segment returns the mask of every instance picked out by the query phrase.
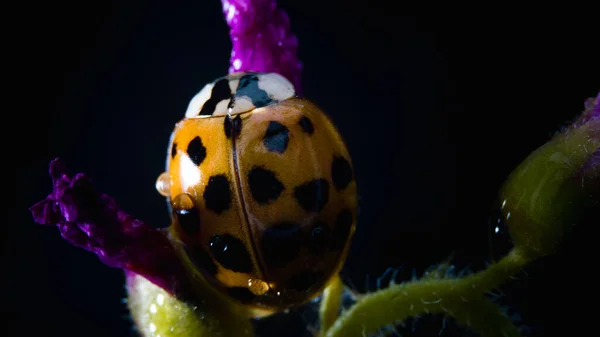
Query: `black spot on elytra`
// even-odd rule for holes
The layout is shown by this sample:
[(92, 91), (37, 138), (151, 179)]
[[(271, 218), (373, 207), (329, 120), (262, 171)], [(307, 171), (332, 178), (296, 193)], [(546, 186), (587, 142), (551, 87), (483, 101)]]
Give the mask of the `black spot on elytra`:
[(295, 188), (294, 195), (297, 201), (302, 207), (302, 208), (308, 212), (318, 212), (322, 210), (329, 200), (329, 184), (327, 180), (323, 179), (314, 179)]
[(193, 263), (200, 269), (202, 269), (212, 276), (216, 275), (218, 268), (206, 250), (202, 246), (198, 245), (194, 245), (193, 247), (189, 249), (186, 246), (185, 250), (188, 255)]
[(299, 223), (283, 222), (267, 227), (264, 231), (262, 239), (262, 247), (264, 260), (269, 266), (277, 268), (282, 267), (297, 257), (302, 243), (302, 235)]
[(171, 157), (172, 159), (176, 156), (177, 152), (177, 144), (174, 142), (173, 142), (171, 150)]
[(232, 198), (229, 180), (228, 180), (226, 175), (220, 174), (222, 175), (215, 175), (210, 177), (207, 185), (203, 194), (205, 202), (206, 208), (218, 214), (222, 213), (230, 208), (232, 200)]
[(259, 80), (257, 75), (253, 74), (248, 74), (240, 78), (239, 82), (238, 87), (234, 96), (234, 101), (236, 96), (237, 97), (247, 96), (255, 107), (263, 107), (268, 105), (272, 103), (273, 101), (265, 91), (258, 86)]
[(259, 204), (264, 204), (277, 199), (284, 189), (284, 185), (278, 180), (274, 172), (260, 167), (254, 167), (248, 174), (248, 182), (252, 196)]
[(281, 153), (285, 152), (288, 144), (289, 138), (289, 130), (283, 125), (275, 121), (271, 121), (268, 126), (264, 137), (263, 142), (268, 151), (272, 152)]
[(178, 222), (185, 233), (190, 236), (198, 232), (200, 225), (200, 217), (195, 207), (191, 209), (181, 209), (175, 210), (175, 214)]
[(347, 159), (343, 157), (335, 157), (332, 163), (331, 170), (332, 180), (337, 189), (340, 190), (346, 188), (353, 178), (353, 174), (351, 166)]
[(216, 109), (216, 105), (223, 100), (232, 98), (231, 90), (229, 86), (229, 80), (225, 78), (216, 82), (211, 91), (211, 95), (209, 99), (205, 102), (202, 108), (199, 113), (199, 115), (212, 115)]
[(288, 284), (291, 289), (302, 292), (308, 291), (319, 283), (323, 278), (325, 274), (321, 271), (314, 272), (312, 271), (303, 271), (293, 276), (288, 280)]
[(242, 126), (242, 121), (240, 115), (238, 114), (235, 118), (231, 119), (231, 118), (228, 114), (225, 118), (224, 125), (224, 131), (227, 138), (236, 137), (240, 134)]
[(193, 200), (186, 194), (184, 193), (177, 196), (173, 199), (173, 212), (178, 223), (183, 230), (186, 235), (191, 236), (195, 234), (199, 231), (200, 227), (200, 218), (198, 210), (193, 203)]
[(189, 143), (186, 151), (189, 157), (196, 166), (199, 166), (203, 162), (206, 157), (206, 149), (204, 146), (200, 137), (196, 135), (196, 137), (192, 139)]
[(252, 263), (249, 252), (243, 242), (234, 236), (227, 234), (222, 235), (214, 235), (209, 242), (210, 250), (216, 261), (220, 263), (224, 267), (233, 271), (238, 272), (248, 273), (252, 271)]
[(343, 249), (349, 236), (353, 223), (353, 217), (352, 212), (348, 209), (344, 209), (338, 213), (332, 235), (332, 241), (331, 250), (339, 250)]
[(233, 287), (227, 289), (228, 294), (232, 297), (240, 301), (245, 303), (250, 302), (256, 297), (250, 290), (244, 287)]
[(314, 127), (311, 121), (308, 117), (304, 116), (302, 116), (298, 123), (302, 128), (304, 132), (310, 135), (312, 135), (314, 132)]
[(329, 245), (331, 238), (332, 233), (330, 227), (326, 223), (322, 222), (317, 222), (312, 225), (308, 238), (307, 236), (307, 243), (309, 252), (314, 255), (319, 255), (324, 253)]

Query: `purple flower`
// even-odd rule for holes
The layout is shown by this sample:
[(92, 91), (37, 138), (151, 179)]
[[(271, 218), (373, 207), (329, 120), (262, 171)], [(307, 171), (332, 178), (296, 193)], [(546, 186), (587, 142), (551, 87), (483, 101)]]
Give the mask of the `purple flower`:
[(575, 128), (585, 124), (593, 120), (600, 118), (600, 91), (595, 98), (588, 98), (584, 104), (585, 108), (582, 114), (573, 125)]
[[(595, 98), (590, 98), (585, 101), (585, 107), (584, 111), (578, 119), (573, 124), (572, 128), (575, 129), (590, 123), (596, 123), (596, 119), (600, 121), (600, 92)], [(600, 177), (600, 148), (597, 148), (582, 167), (578, 176), (584, 176), (591, 177), (595, 176)], [(591, 132), (590, 136), (596, 139), (600, 139), (600, 128), (591, 128), (590, 132)]]
[(222, 0), (224, 16), (230, 28), (230, 37), (233, 45), (230, 61), (229, 73), (250, 71), (267, 72), (275, 72), (281, 74), (294, 84), (297, 92), (301, 92), (301, 75), (302, 65), (296, 56), (298, 41), (295, 35), (291, 33), (289, 19), (285, 11), (277, 7), (275, 0)]
[(119, 209), (115, 200), (108, 195), (97, 192), (88, 177), (80, 172), (72, 177), (67, 174), (64, 166), (58, 158), (50, 162), (50, 173), (53, 183), (53, 190), (47, 197), (30, 208), (35, 221), (40, 224), (51, 226), (57, 226), (63, 238), (74, 245), (96, 254), (108, 266), (120, 268), (142, 275), (157, 285), (172, 293), (182, 291), (181, 280), (185, 280), (185, 274), (172, 246), (164, 232), (153, 228)]

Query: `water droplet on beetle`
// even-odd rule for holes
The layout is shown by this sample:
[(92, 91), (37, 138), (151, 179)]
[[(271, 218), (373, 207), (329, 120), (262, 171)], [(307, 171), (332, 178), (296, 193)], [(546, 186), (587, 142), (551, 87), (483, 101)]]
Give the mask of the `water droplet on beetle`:
[(166, 172), (162, 172), (157, 179), (155, 186), (157, 190), (162, 196), (166, 197), (170, 196), (170, 178), (168, 173)]

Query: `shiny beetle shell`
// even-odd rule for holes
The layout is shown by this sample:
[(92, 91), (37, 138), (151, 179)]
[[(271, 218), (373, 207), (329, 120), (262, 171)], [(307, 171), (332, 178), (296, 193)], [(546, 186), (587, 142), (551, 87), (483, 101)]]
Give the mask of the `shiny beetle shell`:
[(328, 282), (340, 269), (346, 257), (356, 221), (357, 195), (351, 159), (342, 138), (329, 118), (315, 104), (296, 96), (293, 86), (283, 77), (274, 73), (234, 73), (207, 85), (191, 101), (184, 119), (175, 125), (169, 146), (166, 173), (162, 175), (161, 193), (168, 197), (173, 219), (171, 232), (197, 270), (216, 288), (245, 305), (269, 311), (277, 311), (305, 303), (319, 294)]

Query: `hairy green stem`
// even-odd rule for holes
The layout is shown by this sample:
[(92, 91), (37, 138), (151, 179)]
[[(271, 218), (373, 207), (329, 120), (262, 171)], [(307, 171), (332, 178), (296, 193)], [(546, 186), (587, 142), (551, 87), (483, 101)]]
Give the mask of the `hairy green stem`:
[(514, 325), (510, 318), (506, 314), (500, 310), (496, 304), (485, 298), (481, 297), (470, 301), (468, 306), (466, 305), (460, 306), (452, 315), (458, 322), (466, 326), (479, 333), (480, 337), (517, 337), (521, 335), (518, 330)]
[(326, 337), (345, 337), (366, 335), (377, 331), (384, 326), (405, 320), (410, 317), (431, 313), (440, 313), (454, 317), (458, 321), (465, 324), (483, 336), (518, 336), (517, 330), (495, 305), (484, 298), (485, 293), (497, 287), (507, 279), (517, 273), (530, 260), (516, 247), (508, 255), (485, 270), (462, 278), (447, 278), (443, 279), (429, 278), (399, 284), (365, 295), (352, 307), (341, 315), (327, 333)]

